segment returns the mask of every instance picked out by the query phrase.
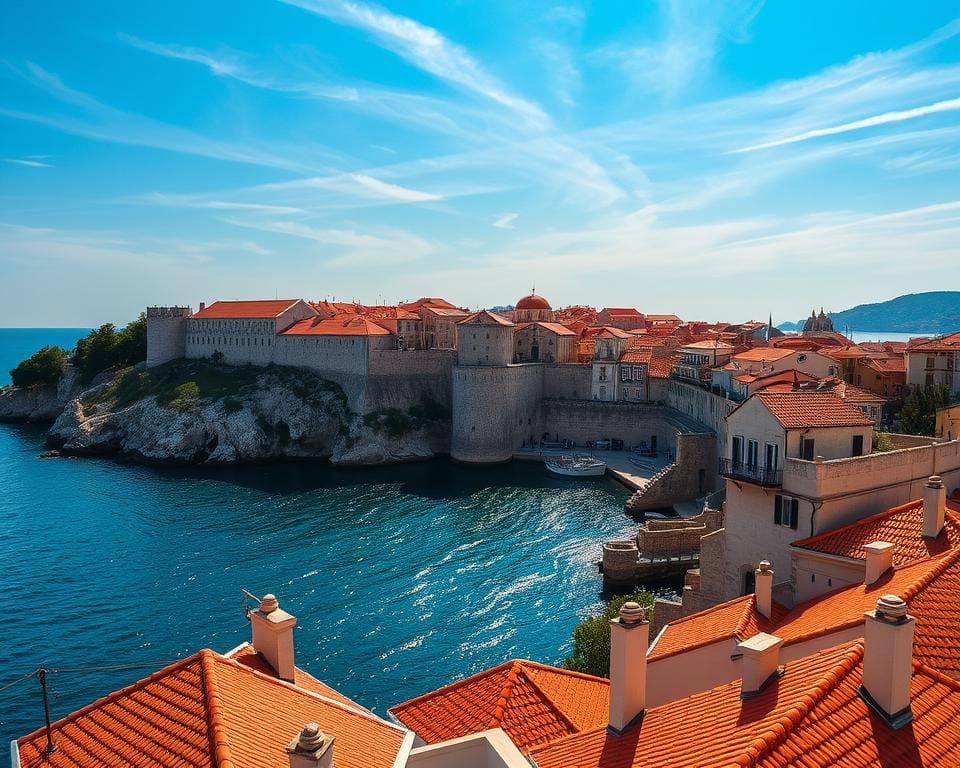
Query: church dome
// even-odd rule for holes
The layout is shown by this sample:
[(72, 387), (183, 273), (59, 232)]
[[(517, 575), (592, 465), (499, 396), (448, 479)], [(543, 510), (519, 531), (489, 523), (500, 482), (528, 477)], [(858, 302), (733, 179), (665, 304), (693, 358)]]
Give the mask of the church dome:
[(552, 310), (550, 303), (543, 297), (533, 293), (518, 300), (515, 305), (515, 310)]

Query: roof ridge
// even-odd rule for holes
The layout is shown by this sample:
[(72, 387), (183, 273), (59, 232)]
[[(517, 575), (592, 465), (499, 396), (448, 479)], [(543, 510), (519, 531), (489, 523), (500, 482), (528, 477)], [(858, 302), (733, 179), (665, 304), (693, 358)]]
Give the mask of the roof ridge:
[(468, 676), (451, 682), (439, 688), (432, 690), (388, 708), (388, 712), (395, 712), (414, 704), (431, 698), (441, 691), (445, 692), (455, 690), (467, 684), (483, 678), (487, 676), (511, 666), (520, 659), (512, 659)]
[(903, 592), (901, 598), (906, 601), (912, 598), (925, 589), (950, 566), (957, 562), (960, 552), (959, 548), (940, 558), (936, 565), (910, 585)]
[(572, 733), (578, 733), (580, 730), (567, 715), (539, 685), (532, 678), (527, 672), (522, 663), (518, 663), (519, 668), (519, 672), (541, 697), (548, 706), (563, 722)]
[(609, 679), (578, 671), (526, 659), (518, 659), (525, 666), (529, 666), (546, 671), (584, 679), (604, 684), (609, 686)]
[(783, 743), (786, 739), (816, 705), (820, 703), (863, 659), (863, 645), (857, 641), (834, 665), (812, 684), (810, 691), (799, 699), (798, 703), (784, 712), (767, 730), (752, 741), (737, 760), (734, 765), (745, 766), (756, 765), (758, 759), (779, 744)]
[[(110, 693), (63, 717), (51, 723), (52, 727), (60, 727), (77, 719), (95, 710), (99, 709), (151, 684), (175, 671), (187, 666), (197, 660), (201, 653), (199, 651), (158, 670), (148, 676)], [(17, 739), (18, 743), (28, 741), (36, 735), (44, 730), (43, 725), (33, 731)]]
[[(922, 505), (923, 499), (916, 499), (860, 519), (839, 527), (824, 532), (820, 534), (791, 542), (791, 546), (798, 546), (804, 548), (810, 543), (815, 543), (844, 531), (851, 530), (864, 524), (910, 510), (915, 505)], [(801, 542), (807, 542), (807, 544), (799, 543)]]
[(716, 604), (695, 613), (689, 614), (669, 623), (670, 626), (675, 626), (697, 617), (710, 614), (725, 608), (729, 608), (734, 603), (744, 601), (753, 596), (749, 595), (741, 595), (741, 596)]
[(752, 615), (753, 615), (756, 603), (755, 594), (751, 594), (745, 604), (746, 609), (743, 613), (737, 623), (734, 630), (736, 636), (741, 637)]
[(215, 654), (210, 649), (204, 649), (199, 652), (201, 663), (201, 678), (205, 702), (211, 750), (217, 768), (234, 768), (235, 764), (232, 759), (230, 747), (222, 717), (222, 702), (214, 664), (216, 660)]
[(501, 689), (500, 695), (494, 707), (494, 711), (491, 718), (490, 727), (500, 727), (515, 686), (518, 677), (522, 670), (522, 661), (519, 659), (515, 659), (510, 662), (510, 668), (508, 672), (506, 681)]

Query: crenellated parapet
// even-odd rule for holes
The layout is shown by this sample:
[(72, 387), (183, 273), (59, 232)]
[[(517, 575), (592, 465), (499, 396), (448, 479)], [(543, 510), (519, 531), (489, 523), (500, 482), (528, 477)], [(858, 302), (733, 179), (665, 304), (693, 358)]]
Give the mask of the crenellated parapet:
[(186, 356), (186, 341), (188, 321), (193, 315), (192, 307), (184, 306), (153, 306), (146, 309), (147, 329), (147, 367), (157, 366), (175, 359), (180, 359)]

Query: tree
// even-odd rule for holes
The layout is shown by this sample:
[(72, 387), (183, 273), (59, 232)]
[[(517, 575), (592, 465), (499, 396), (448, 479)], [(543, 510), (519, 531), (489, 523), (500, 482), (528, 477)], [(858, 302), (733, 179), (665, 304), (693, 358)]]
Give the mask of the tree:
[(146, 318), (142, 313), (139, 318), (118, 331), (112, 323), (105, 324), (78, 341), (74, 353), (74, 362), (80, 373), (80, 378), (83, 383), (87, 384), (98, 374), (111, 368), (129, 366), (144, 361), (146, 357)]
[(902, 432), (906, 434), (934, 436), (935, 432), (936, 410), (949, 404), (949, 392), (946, 386), (942, 384), (929, 384), (913, 387), (900, 413), (901, 427)]
[(55, 346), (45, 346), (11, 370), (10, 375), (13, 384), (18, 387), (25, 387), (49, 385), (55, 385), (62, 374), (67, 358), (67, 351)]
[(645, 592), (639, 592), (634, 594), (614, 597), (608, 602), (602, 615), (589, 617), (578, 623), (573, 631), (573, 653), (563, 661), (564, 668), (602, 677), (609, 677), (610, 651), (610, 621), (618, 616), (620, 609), (625, 602), (634, 601), (649, 609), (653, 602), (653, 595)]

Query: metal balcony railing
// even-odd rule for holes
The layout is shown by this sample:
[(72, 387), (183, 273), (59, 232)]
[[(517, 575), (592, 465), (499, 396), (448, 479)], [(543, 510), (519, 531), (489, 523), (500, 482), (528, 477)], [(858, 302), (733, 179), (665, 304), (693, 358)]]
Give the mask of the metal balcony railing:
[(719, 458), (719, 474), (730, 479), (738, 480), (762, 486), (773, 487), (782, 485), (782, 469), (757, 466), (727, 458)]

